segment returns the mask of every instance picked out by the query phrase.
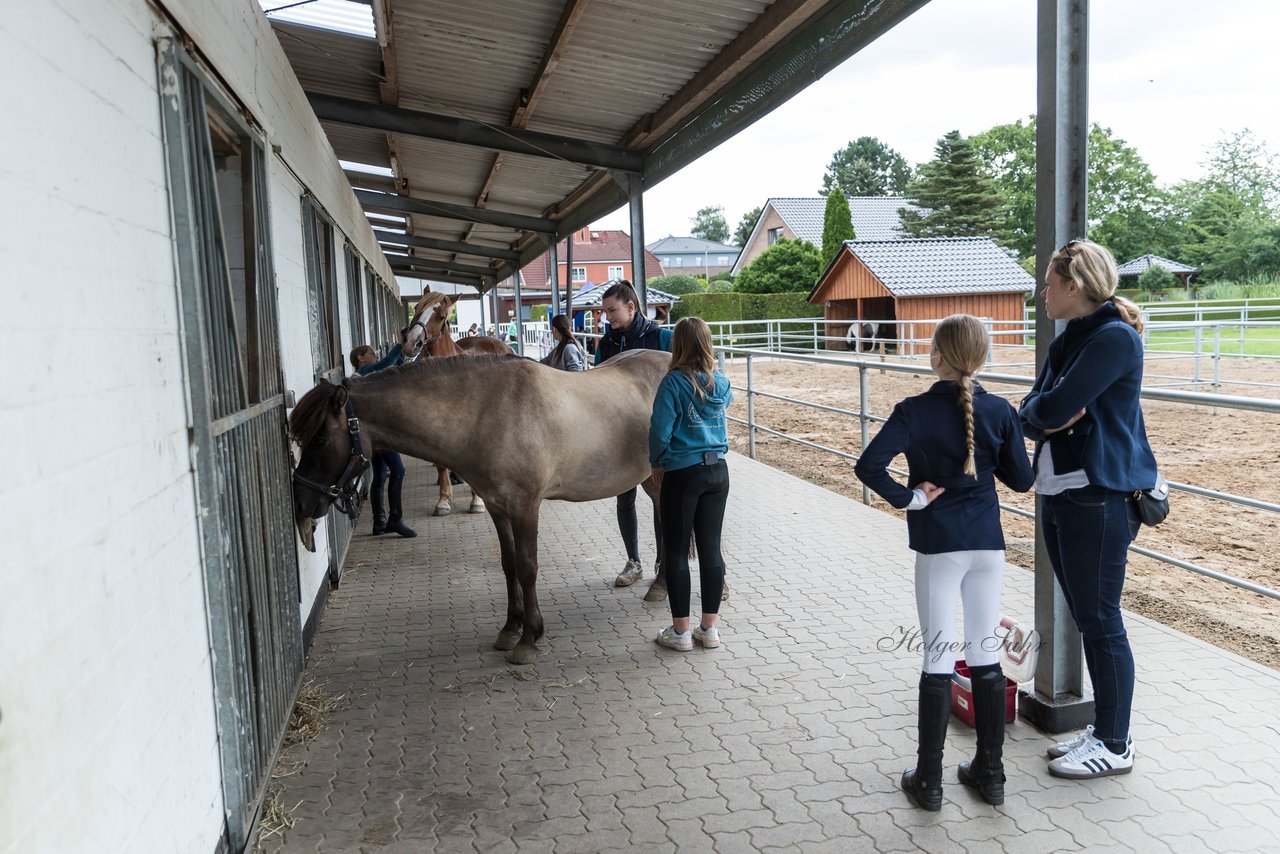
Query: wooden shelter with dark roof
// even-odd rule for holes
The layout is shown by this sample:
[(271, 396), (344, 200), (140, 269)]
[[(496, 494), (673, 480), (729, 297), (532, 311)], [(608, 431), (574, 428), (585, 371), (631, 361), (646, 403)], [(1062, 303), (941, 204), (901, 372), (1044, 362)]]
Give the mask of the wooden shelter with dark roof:
[[(844, 337), (855, 322), (878, 323), (880, 337), (913, 353), (931, 336), (937, 320), (959, 312), (1000, 321), (1023, 321), (1027, 295), (1034, 290), (1034, 279), (991, 239), (984, 237), (950, 237), (871, 241), (847, 241), (809, 294), (808, 302), (824, 305), (824, 318), (838, 323), (828, 324), (828, 336)], [(993, 335), (993, 343), (1022, 343), (1022, 335)], [(831, 349), (843, 349), (845, 345), (832, 343)]]
[(1148, 269), (1154, 266), (1163, 267), (1179, 279), (1183, 288), (1189, 287), (1189, 280), (1199, 269), (1153, 254), (1147, 254), (1131, 260), (1119, 266), (1118, 271), (1121, 279), (1138, 277)]

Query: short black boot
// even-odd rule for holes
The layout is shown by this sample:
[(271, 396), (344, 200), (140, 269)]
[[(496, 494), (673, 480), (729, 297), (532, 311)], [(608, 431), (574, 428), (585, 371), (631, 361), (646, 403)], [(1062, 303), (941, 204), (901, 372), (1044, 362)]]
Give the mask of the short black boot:
[(903, 773), (901, 787), (916, 805), (928, 811), (939, 811), (942, 804), (942, 758), (951, 704), (951, 679), (949, 675), (922, 673), (919, 686), (918, 755), (916, 767)]
[(386, 532), (387, 528), (387, 519), (384, 504), (382, 487), (371, 488), (369, 499), (373, 523), (372, 531), (372, 535), (380, 535)]
[(992, 805), (1003, 805), (1005, 776), (1002, 761), (1002, 750), (1006, 717), (1005, 678), (998, 664), (970, 668), (977, 741), (976, 755), (972, 762), (963, 762), (959, 765), (958, 778), (961, 783), (974, 789), (985, 802)]
[(403, 478), (390, 477), (388, 481), (388, 500), (389, 514), (386, 525), (386, 532), (395, 533), (407, 538), (416, 537), (416, 532), (403, 523), (402, 494)]

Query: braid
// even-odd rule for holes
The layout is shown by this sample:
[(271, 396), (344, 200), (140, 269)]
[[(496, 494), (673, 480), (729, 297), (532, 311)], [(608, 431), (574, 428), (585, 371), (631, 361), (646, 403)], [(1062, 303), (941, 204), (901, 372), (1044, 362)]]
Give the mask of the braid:
[(967, 450), (967, 457), (964, 468), (964, 474), (971, 476), (976, 476), (974, 429), (973, 389), (971, 377), (967, 374), (961, 374), (957, 382), (960, 388), (960, 402), (964, 413)]

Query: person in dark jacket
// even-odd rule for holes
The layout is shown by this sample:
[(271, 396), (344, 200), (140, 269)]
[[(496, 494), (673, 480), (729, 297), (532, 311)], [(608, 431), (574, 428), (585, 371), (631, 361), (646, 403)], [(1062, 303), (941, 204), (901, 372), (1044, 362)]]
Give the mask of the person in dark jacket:
[[(640, 311), (638, 298), (630, 282), (622, 279), (607, 288), (602, 297), (603, 313), (609, 324), (596, 349), (595, 364), (600, 365), (611, 357), (627, 350), (642, 349), (671, 351), (672, 330), (660, 327)], [(643, 570), (639, 555), (637, 514), (635, 508), (637, 489), (633, 488), (617, 497), (617, 517), (628, 560), (614, 582), (616, 586), (629, 586), (642, 578)], [(655, 536), (659, 556), (663, 554), (662, 527), (655, 507), (654, 522)]]
[(1065, 330), (1051, 343), (1045, 363), (1019, 411), (1024, 434), (1034, 442), (1041, 526), (1048, 556), (1067, 605), (1083, 637), (1084, 654), (1094, 691), (1094, 723), (1083, 733), (1048, 749), (1050, 774), (1079, 780), (1130, 772), (1135, 754), (1129, 729), (1135, 674), (1134, 662), (1120, 608), (1129, 547), (1140, 526), (1132, 494), (1157, 486), (1157, 465), (1147, 437), (1140, 399), (1143, 369), (1142, 315), (1135, 304), (1115, 294), (1119, 279), (1114, 258), (1107, 249), (1087, 240), (1073, 240), (1052, 256), (1043, 294), (1047, 316), (1067, 322)]
[[(905, 772), (900, 785), (916, 805), (933, 812), (941, 808), (943, 751), (951, 704), (951, 682), (957, 649), (962, 647), (971, 674), (978, 743), (975, 760), (960, 765), (959, 778), (990, 804), (1003, 804), (1005, 778), (1002, 761), (1005, 714), (1005, 678), (1000, 667), (995, 633), (999, 618), (1005, 544), (995, 484), (997, 479), (1019, 493), (1031, 489), (1034, 478), (1015, 409), (1004, 399), (987, 393), (971, 377), (986, 361), (990, 336), (978, 318), (955, 314), (938, 323), (932, 342), (931, 366), (940, 379), (925, 393), (902, 401), (863, 452), (855, 467), (856, 476), (897, 509), (906, 509), (910, 548), (917, 552), (915, 572), (916, 601), (924, 652), (919, 689), (918, 754), (916, 767)], [(896, 455), (906, 454), (909, 472), (907, 487), (894, 480), (886, 470)], [(965, 642), (957, 644), (955, 618), (957, 602), (963, 602)]]
[[(398, 452), (375, 450), (372, 461), (373, 477), (370, 492), (370, 501), (373, 518), (372, 535), (378, 535), (389, 532), (408, 538), (416, 536), (416, 532), (403, 522), (402, 490), (406, 469)], [(351, 352), (349, 358), (356, 373), (362, 376), (399, 364), (402, 360), (402, 349), (400, 344), (395, 344), (383, 359), (379, 360), (373, 348), (368, 345), (357, 346)], [(391, 511), (389, 517), (384, 509), (383, 494), (384, 483), (387, 487), (387, 505)]]
[[(666, 576), (673, 623), (656, 637), (658, 644), (680, 651), (691, 651), (694, 641), (709, 649), (719, 647), (718, 614), (724, 588), (724, 563), (720, 547), (721, 531), (729, 489), (728, 468), (724, 458), (728, 451), (726, 410), (733, 397), (727, 377), (717, 370), (709, 326), (698, 317), (683, 318), (674, 329), (671, 367), (655, 394), (649, 432), (650, 465), (659, 484)], [(702, 619), (696, 629), (689, 631), (691, 585), (687, 545), (691, 535), (696, 535), (701, 586)]]

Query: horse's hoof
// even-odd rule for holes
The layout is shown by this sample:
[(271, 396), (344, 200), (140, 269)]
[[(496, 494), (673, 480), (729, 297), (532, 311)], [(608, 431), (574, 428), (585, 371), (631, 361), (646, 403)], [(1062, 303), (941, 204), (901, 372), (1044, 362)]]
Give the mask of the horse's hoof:
[(433, 513), (434, 516), (439, 517), (447, 516), (451, 514), (452, 510), (451, 506), (445, 505), (437, 505)]
[(667, 600), (668, 592), (665, 586), (661, 586), (655, 583), (649, 587), (644, 597), (644, 601), (654, 602)]
[(487, 508), (483, 501), (477, 500), (471, 503), (468, 510), (469, 513), (475, 514), (486, 513)]
[(516, 665), (527, 665), (535, 663), (538, 657), (538, 649), (534, 646), (516, 646), (510, 653), (508, 657), (509, 662)]
[(514, 649), (518, 642), (521, 635), (521, 630), (505, 630), (500, 632), (494, 644), (494, 649), (504, 651), (508, 651)]

